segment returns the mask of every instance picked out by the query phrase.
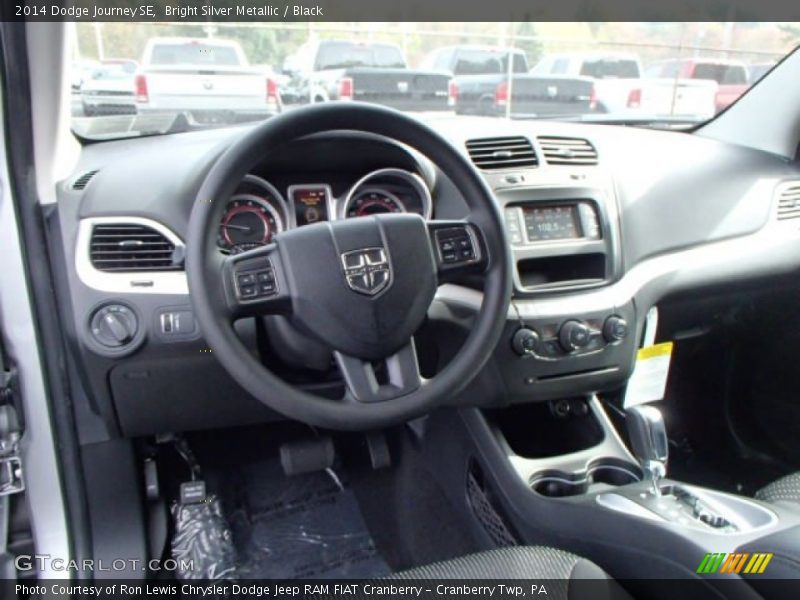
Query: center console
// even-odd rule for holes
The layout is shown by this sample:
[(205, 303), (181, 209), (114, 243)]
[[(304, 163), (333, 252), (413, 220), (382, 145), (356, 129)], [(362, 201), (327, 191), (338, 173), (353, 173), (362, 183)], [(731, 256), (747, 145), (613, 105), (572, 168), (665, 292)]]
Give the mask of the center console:
[[(596, 395), (491, 411), (468, 411), (463, 419), (482, 457), (485, 473), (490, 473), (502, 495), (502, 509), (526, 543), (554, 544), (591, 558), (621, 579), (699, 579), (706, 595), (716, 586), (726, 586), (722, 597), (753, 597), (753, 586), (768, 597), (775, 595), (753, 577), (798, 578), (797, 534), (800, 530), (800, 512), (788, 504), (770, 504), (664, 478), (668, 455), (666, 434), (658, 410), (650, 406), (632, 408), (627, 416), (631, 453)], [(720, 559), (714, 570), (704, 571), (703, 562), (711, 554)], [(640, 591), (650, 597), (660, 597), (652, 585), (642, 581)], [(769, 570), (762, 569), (768, 553), (774, 553)], [(743, 555), (761, 557), (761, 563), (754, 566)], [(722, 559), (730, 555), (738, 556), (725, 564)]]

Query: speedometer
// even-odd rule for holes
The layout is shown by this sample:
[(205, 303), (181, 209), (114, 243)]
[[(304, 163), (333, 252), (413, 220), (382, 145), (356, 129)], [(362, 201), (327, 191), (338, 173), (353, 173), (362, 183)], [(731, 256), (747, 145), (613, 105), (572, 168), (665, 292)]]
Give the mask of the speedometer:
[(383, 190), (367, 188), (357, 193), (350, 201), (346, 215), (348, 218), (353, 217), (367, 216), (377, 214), (406, 212), (406, 209), (402, 202), (394, 195)]
[(220, 247), (234, 253), (240, 252), (270, 243), (273, 237), (284, 230), (284, 224), (279, 214), (271, 204), (258, 196), (247, 194), (240, 194), (232, 197), (227, 206), (220, 223), (218, 241)]

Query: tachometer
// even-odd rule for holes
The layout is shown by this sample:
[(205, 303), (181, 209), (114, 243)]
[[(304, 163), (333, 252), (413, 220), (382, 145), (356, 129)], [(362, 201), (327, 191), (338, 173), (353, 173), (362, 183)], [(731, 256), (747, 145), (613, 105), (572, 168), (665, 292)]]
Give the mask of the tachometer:
[(393, 213), (398, 213), (407, 212), (404, 204), (394, 195), (383, 190), (374, 188), (366, 188), (353, 196), (349, 203), (346, 216), (347, 218), (365, 216), (376, 214)]
[(284, 230), (284, 223), (277, 211), (271, 204), (258, 196), (250, 194), (240, 194), (232, 197), (227, 206), (219, 227), (218, 243), (220, 247), (236, 253), (270, 243), (275, 235)]

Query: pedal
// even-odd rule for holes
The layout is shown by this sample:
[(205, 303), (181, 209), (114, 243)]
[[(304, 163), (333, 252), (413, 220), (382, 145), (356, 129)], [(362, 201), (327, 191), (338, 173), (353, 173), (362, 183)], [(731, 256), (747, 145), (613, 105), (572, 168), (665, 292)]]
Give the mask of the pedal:
[(331, 469), (335, 463), (336, 453), (332, 438), (328, 436), (322, 436), (285, 443), (280, 446), (280, 460), (284, 473), (288, 476), (298, 475)]

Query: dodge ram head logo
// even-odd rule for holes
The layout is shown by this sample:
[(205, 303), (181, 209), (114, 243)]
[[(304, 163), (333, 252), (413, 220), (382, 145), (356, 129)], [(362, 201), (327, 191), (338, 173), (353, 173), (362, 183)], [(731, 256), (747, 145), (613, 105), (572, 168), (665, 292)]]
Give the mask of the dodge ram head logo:
[(379, 247), (377, 248), (367, 248), (343, 253), (341, 257), (346, 280), (350, 288), (356, 292), (371, 296), (375, 295), (388, 287), (391, 282), (391, 268), (384, 249)]

